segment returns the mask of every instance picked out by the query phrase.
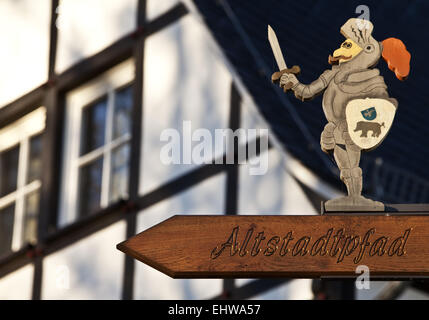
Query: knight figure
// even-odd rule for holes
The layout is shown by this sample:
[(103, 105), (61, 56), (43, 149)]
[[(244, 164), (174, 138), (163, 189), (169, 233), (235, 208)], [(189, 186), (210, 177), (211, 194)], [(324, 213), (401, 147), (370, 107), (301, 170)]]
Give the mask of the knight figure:
[(368, 199), (362, 196), (362, 171), (359, 164), (362, 151), (372, 150), (382, 142), (391, 126), (398, 103), (396, 99), (389, 97), (386, 84), (378, 69), (374, 68), (382, 56), (387, 61), (391, 70), (395, 72), (398, 79), (403, 80), (408, 76), (410, 55), (401, 40), (392, 38), (379, 42), (372, 37), (373, 24), (369, 21), (353, 18), (347, 21), (339, 30), (346, 39), (328, 60), (333, 67), (323, 72), (317, 80), (307, 85), (300, 83), (294, 73), (283, 73), (280, 79), (280, 86), (292, 90), (297, 98), (303, 101), (310, 99), (323, 92), (323, 109), (327, 122), (321, 135), (320, 144), (323, 151), (327, 153), (332, 153), (340, 170), (340, 177), (347, 188), (348, 196), (327, 201), (324, 208), (328, 211), (355, 211), (359, 210), (374, 211), (384, 211), (383, 203)]

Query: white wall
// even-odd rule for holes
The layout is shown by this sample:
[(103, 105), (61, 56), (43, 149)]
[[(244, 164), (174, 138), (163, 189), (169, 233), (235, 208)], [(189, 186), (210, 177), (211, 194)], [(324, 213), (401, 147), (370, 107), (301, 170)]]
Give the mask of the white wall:
[(116, 244), (124, 240), (126, 233), (126, 227), (125, 222), (121, 221), (57, 252), (44, 259), (43, 268), (42, 299), (121, 299), (124, 262), (124, 254), (116, 249)]
[(269, 166), (266, 175), (250, 175), (248, 165), (241, 165), (239, 175), (239, 214), (263, 214), (302, 215), (315, 214), (317, 213), (298, 184), (289, 173), (287, 173), (281, 162), (281, 155), (279, 151), (275, 149), (270, 149), (267, 155), (261, 154), (261, 156), (268, 156), (268, 160)]
[(29, 264), (0, 279), (0, 300), (22, 300), (31, 299), (32, 295), (33, 277), (34, 272), (34, 268), (32, 264)]
[(146, 3), (146, 14), (148, 21), (152, 20), (172, 8), (175, 4), (179, 3), (179, 0), (147, 0)]
[[(176, 214), (218, 214), (224, 212), (224, 200), (225, 174), (219, 174), (198, 184), (190, 189), (176, 196), (161, 202), (139, 213), (137, 227), (137, 234), (163, 221)], [(134, 289), (135, 287), (134, 298), (138, 299), (206, 299), (220, 294), (222, 289), (222, 280), (216, 279), (173, 279), (154, 269), (136, 260)]]
[(1, 45), (0, 56), (0, 107), (1, 107), (40, 85), (47, 80), (48, 70), (49, 42), (50, 8), (51, 0), (38, 0), (36, 5), (34, 5), (35, 0), (2, 0), (0, 3), (0, 41)]
[(123, 0), (119, 1), (115, 0), (61, 0), (60, 5), (58, 10), (59, 14), (57, 25), (59, 29), (58, 34), (58, 43), (56, 67), (56, 72), (60, 73), (79, 61), (92, 55), (102, 50), (128, 33), (132, 32), (136, 27), (136, 16), (137, 0)]
[[(37, 0), (37, 4), (32, 0), (1, 0), (0, 5), (0, 42), (2, 46), (0, 53), (0, 68), (2, 75), (0, 79), (0, 107), (16, 99), (42, 84), (47, 80), (48, 70), (49, 48), (51, 0)], [(102, 50), (136, 28), (136, 16), (137, 0), (61, 0), (57, 11), (59, 15), (56, 24), (58, 28), (58, 42), (56, 68), (56, 72), (60, 73), (82, 60)]]
[[(182, 136), (183, 121), (191, 121), (192, 130), (200, 128), (208, 128), (214, 137), (214, 130), (218, 128), (226, 128), (228, 124), (231, 77), (224, 65), (213, 53), (207, 42), (205, 34), (193, 16), (188, 15), (161, 32), (149, 37), (145, 43), (143, 121), (142, 158), (140, 195), (150, 191), (164, 183), (198, 166), (193, 164), (178, 164), (166, 165), (160, 162), (160, 150), (167, 142), (160, 142), (160, 136), (163, 130), (170, 128), (177, 129)], [(217, 149), (214, 154), (222, 154), (221, 150)]]

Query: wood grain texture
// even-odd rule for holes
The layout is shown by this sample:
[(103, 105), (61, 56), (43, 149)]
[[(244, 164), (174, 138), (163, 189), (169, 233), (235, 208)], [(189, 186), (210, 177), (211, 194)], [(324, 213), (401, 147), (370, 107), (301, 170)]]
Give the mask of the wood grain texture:
[(131, 256), (174, 278), (248, 278), (281, 277), (304, 278), (347, 276), (356, 276), (355, 270), (358, 265), (368, 266), (372, 276), (391, 277), (429, 277), (429, 216), (332, 215), (328, 216), (291, 216), (175, 216), (117, 245), (118, 249)]

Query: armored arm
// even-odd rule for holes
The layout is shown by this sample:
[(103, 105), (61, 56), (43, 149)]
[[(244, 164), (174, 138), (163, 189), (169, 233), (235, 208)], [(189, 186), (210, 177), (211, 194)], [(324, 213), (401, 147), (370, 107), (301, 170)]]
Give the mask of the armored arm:
[(297, 98), (303, 101), (305, 100), (309, 100), (313, 98), (319, 94), (327, 87), (329, 83), (336, 73), (335, 71), (331, 70), (327, 70), (322, 73), (318, 79), (314, 81), (310, 84), (306, 85), (299, 82), (295, 75), (291, 74), (285, 74), (281, 77), (280, 82), (281, 87), (289, 82), (293, 83), (291, 90), (293, 90)]

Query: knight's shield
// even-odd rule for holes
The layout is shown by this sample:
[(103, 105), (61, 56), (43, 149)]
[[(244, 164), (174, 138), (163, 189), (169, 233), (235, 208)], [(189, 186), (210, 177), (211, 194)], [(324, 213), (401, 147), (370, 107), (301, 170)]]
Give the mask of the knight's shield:
[(349, 102), (346, 107), (346, 119), (348, 128), (348, 132), (352, 140), (356, 145), (365, 150), (374, 149), (383, 141), (391, 127), (395, 116), (396, 108), (390, 101), (383, 99), (367, 98), (365, 99), (356, 99)]

